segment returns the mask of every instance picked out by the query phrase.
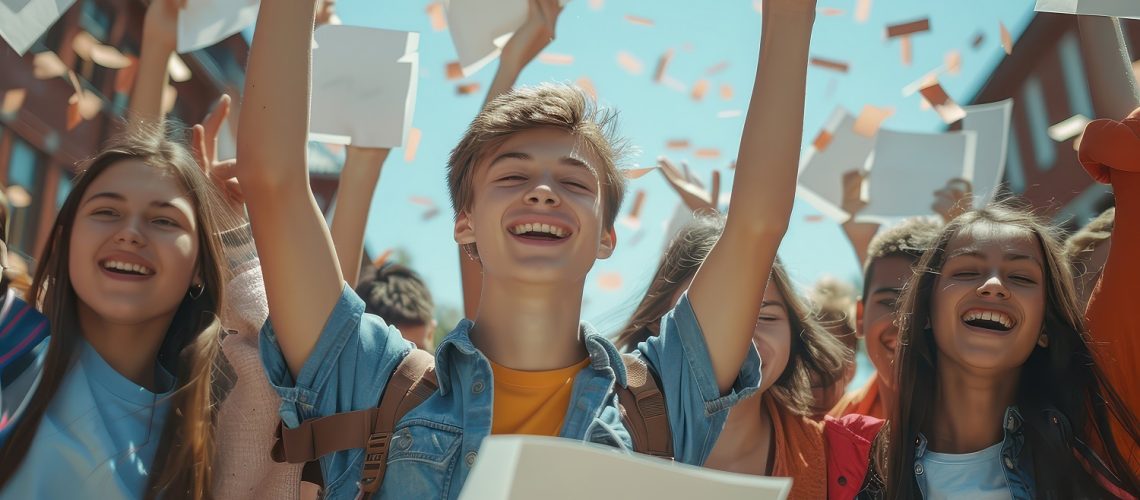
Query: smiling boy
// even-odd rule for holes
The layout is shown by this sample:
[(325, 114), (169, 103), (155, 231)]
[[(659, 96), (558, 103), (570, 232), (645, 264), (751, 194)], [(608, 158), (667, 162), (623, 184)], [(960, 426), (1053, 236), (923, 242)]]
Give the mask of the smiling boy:
[[(450, 157), (448, 179), (456, 215), (454, 236), (483, 266), (480, 302), (473, 319), (462, 321), (436, 350), (438, 390), (394, 425), (382, 497), (457, 498), (485, 436), (497, 433), (543, 434), (630, 448), (631, 440), (615, 403), (614, 386), (627, 383), (624, 364), (613, 345), (580, 319), (586, 275), (597, 259), (608, 257), (618, 245), (614, 225), (625, 184), (617, 167), (621, 142), (613, 138), (611, 118), (579, 91), (563, 84), (518, 89), (493, 99), (474, 120)], [(363, 314), (363, 304), (344, 284), (323, 218), (309, 191), (304, 152), (307, 131), (308, 55), (315, 0), (268, 0), (262, 3), (250, 58), (239, 138), (239, 173), (262, 263), (271, 316), (262, 331), (263, 364), (282, 398), (281, 416), (286, 426), (295, 427), (303, 420), (376, 406), (392, 372), (411, 348), (381, 317)], [(639, 346), (638, 352), (661, 380), (676, 460), (702, 464), (715, 442), (729, 408), (759, 387), (759, 358), (750, 344), (766, 281), (791, 212), (801, 136), (808, 45), (815, 13), (814, 0), (766, 0), (764, 9), (763, 48), (742, 141), (729, 216), (722, 237), (673, 311), (662, 320), (661, 336)], [(328, 499), (356, 496), (365, 456), (360, 448), (321, 457)]]

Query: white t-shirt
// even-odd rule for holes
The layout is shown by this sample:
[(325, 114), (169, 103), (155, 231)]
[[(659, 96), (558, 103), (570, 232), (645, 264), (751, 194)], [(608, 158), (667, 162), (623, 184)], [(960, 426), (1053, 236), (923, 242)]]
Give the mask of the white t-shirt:
[(949, 454), (926, 451), (922, 458), (918, 460), (926, 477), (926, 498), (933, 500), (950, 499), (1004, 500), (1013, 498), (1001, 462), (1001, 442), (990, 447), (976, 452), (963, 454)]

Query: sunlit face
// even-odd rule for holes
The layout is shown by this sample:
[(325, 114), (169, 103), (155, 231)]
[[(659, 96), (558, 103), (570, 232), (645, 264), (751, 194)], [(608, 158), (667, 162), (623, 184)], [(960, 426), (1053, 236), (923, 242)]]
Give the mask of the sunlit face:
[(1045, 308), (1046, 290), (1042, 251), (1036, 238), (1030, 231), (1013, 226), (988, 223), (978, 223), (965, 228), (950, 241), (946, 249), (946, 260), (936, 281), (931, 307), (931, 321), (938, 350), (939, 363), (949, 363), (961, 369), (981, 373), (1002, 373), (1018, 369), (1028, 358), (1038, 341), (1041, 333)]
[(879, 258), (875, 260), (868, 276), (867, 296), (862, 298), (857, 306), (856, 328), (858, 337), (865, 339), (868, 356), (880, 375), (880, 381), (890, 387), (894, 387), (893, 364), (897, 352), (899, 332), (895, 322), (898, 299), (906, 282), (912, 275), (913, 260), (905, 256), (896, 255)]
[(596, 167), (601, 160), (583, 151), (576, 136), (555, 129), (534, 129), (513, 134), (499, 147), (476, 165), (473, 183), (474, 196), (471, 208), (457, 216), (455, 239), (460, 244), (477, 243), (479, 258), (487, 275), (506, 276), (519, 281), (534, 283), (575, 280), (580, 282), (598, 258), (607, 258), (612, 252), (616, 239), (612, 231), (604, 228), (601, 186)]
[(787, 368), (791, 352), (791, 325), (785, 298), (781, 295), (774, 282), (770, 281), (766, 288), (759, 316), (754, 329), (753, 340), (762, 361), (761, 370), (762, 379), (759, 392), (764, 392), (773, 386)]
[(195, 213), (190, 199), (173, 176), (137, 160), (125, 160), (106, 168), (86, 189), (79, 206), (71, 233), (68, 259), (71, 282), (82, 307), (86, 307), (105, 321), (121, 324), (137, 324), (164, 316), (172, 316), (190, 288), (195, 275), (199, 246)]

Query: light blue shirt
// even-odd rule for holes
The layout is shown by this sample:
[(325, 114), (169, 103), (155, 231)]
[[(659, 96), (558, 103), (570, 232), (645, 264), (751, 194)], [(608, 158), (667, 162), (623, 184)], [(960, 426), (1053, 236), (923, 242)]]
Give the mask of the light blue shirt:
[[(96, 498), (101, 499), (142, 498), (169, 408), (169, 392), (157, 394), (133, 383), (110, 367), (88, 343), (79, 341), (77, 356), (48, 407), (24, 460), (16, 474), (0, 492), (0, 499), (35, 499)], [(158, 371), (163, 387), (173, 387), (173, 378), (159, 367)]]
[[(471, 322), (463, 320), (436, 349), (436, 371), (440, 389), (396, 424), (390, 443), (388, 464), (380, 494), (381, 498), (457, 498), (478, 453), (481, 442), (491, 433), (494, 383), (489, 361), (470, 341)], [(314, 349), (294, 381), (280, 350), (270, 321), (261, 330), (261, 354), (269, 379), (282, 397), (281, 416), (286, 426), (296, 427), (302, 420), (375, 407), (393, 370), (413, 346), (376, 316), (364, 314), (364, 303), (345, 285)], [(760, 358), (752, 347), (729, 394), (722, 396), (714, 375), (708, 349), (686, 295), (662, 320), (661, 335), (639, 345), (638, 351), (659, 376), (666, 401), (676, 460), (700, 466), (707, 458), (723, 426), (729, 408), (758, 389), (760, 382)], [(615, 346), (585, 323), (582, 333), (591, 364), (577, 375), (560, 436), (630, 449), (633, 444), (617, 410), (613, 384), (626, 384), (625, 367)], [(364, 453), (360, 448), (330, 454), (320, 459), (328, 499), (352, 499), (357, 494)]]
[(932, 500), (963, 498), (982, 500), (1008, 500), (1013, 498), (1011, 489), (1007, 481), (1001, 458), (1001, 452), (1003, 443), (999, 443), (976, 452), (961, 454), (950, 454), (928, 451), (917, 462), (925, 469), (928, 498)]

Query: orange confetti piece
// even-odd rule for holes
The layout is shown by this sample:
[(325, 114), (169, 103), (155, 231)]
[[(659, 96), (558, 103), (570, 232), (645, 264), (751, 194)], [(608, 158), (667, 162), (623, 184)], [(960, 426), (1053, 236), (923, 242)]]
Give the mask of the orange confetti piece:
[(643, 189), (637, 191), (635, 198), (628, 216), (632, 219), (636, 220), (639, 219), (646, 197), (646, 191)]
[(803, 220), (808, 223), (818, 223), (824, 221), (824, 216), (816, 214), (806, 215)]
[(722, 100), (731, 100), (734, 94), (733, 87), (729, 84), (722, 84), (720, 87), (720, 96)]
[(642, 177), (652, 171), (657, 169), (659, 167), (643, 167), (645, 168), (626, 169), (622, 169), (622, 176), (629, 180), (633, 180)]
[(409, 197), (409, 202), (413, 204), (422, 206), (427, 207), (432, 207), (436, 206), (435, 202), (431, 198), (424, 196), (418, 196), (414, 195)]
[(136, 78), (138, 67), (138, 58), (131, 56), (127, 56), (130, 60), (130, 64), (126, 67), (116, 71), (115, 90), (118, 93), (129, 94), (133, 87)]
[(668, 49), (659, 59), (655, 72), (654, 79), (655, 82), (660, 83), (664, 77), (668, 66), (674, 55), (674, 49)]
[(948, 95), (940, 84), (936, 83), (922, 88), (920, 92), (924, 99), (932, 105), (935, 110), (946, 124), (950, 124), (962, 119), (966, 116), (965, 111)]
[(900, 41), (901, 51), (901, 58), (903, 66), (910, 66), (913, 61), (913, 47), (911, 39), (909, 36), (903, 36)]
[(960, 74), (961, 70), (962, 59), (961, 52), (955, 49), (948, 52), (945, 57), (945, 66), (948, 73), (952, 75), (956, 75)]
[(690, 141), (687, 139), (674, 139), (666, 141), (666, 148), (672, 150), (679, 150), (688, 149), (690, 146)]
[(647, 18), (626, 14), (625, 19), (632, 24), (650, 27), (654, 26), (654, 22)]
[(409, 131), (407, 141), (404, 146), (404, 158), (405, 162), (410, 163), (414, 161), (416, 157), (418, 148), (422, 137), (422, 132), (419, 128), (412, 127)]
[(581, 89), (593, 98), (593, 99), (597, 100), (597, 93), (596, 88), (591, 80), (587, 77), (581, 77), (575, 82), (577, 87)]
[(10, 89), (4, 93), (2, 104), (0, 104), (0, 114), (8, 115), (12, 115), (19, 112), (22, 107), (27, 95), (27, 90), (22, 88), (18, 88), (16, 89)]
[(614, 291), (618, 290), (622, 287), (623, 281), (620, 273), (614, 272), (608, 272), (599, 275), (597, 282), (599, 287), (600, 288), (605, 291)]
[(47, 51), (35, 54), (33, 62), (33, 74), (35, 78), (43, 80), (62, 76), (68, 73), (68, 68), (55, 52)]
[(913, 34), (925, 32), (930, 30), (930, 23), (928, 18), (909, 22), (891, 25), (886, 26), (886, 39), (894, 38), (912, 35)]
[(708, 80), (701, 79), (695, 83), (691, 92), (691, 98), (694, 100), (699, 101), (703, 99), (708, 90), (709, 84)]
[(872, 5), (872, 0), (858, 0), (855, 12), (855, 20), (859, 23), (865, 23), (869, 18)]
[(571, 65), (574, 61), (573, 55), (544, 52), (537, 56), (537, 60), (542, 63), (550, 65)]
[(373, 266), (378, 269), (383, 267), (387, 262), (390, 257), (393, 253), (393, 249), (385, 249), (373, 262)]
[(644, 65), (641, 61), (627, 51), (622, 51), (618, 53), (617, 58), (618, 64), (629, 73), (635, 75), (639, 75), (643, 71)]
[(836, 8), (825, 7), (821, 7), (816, 10), (819, 15), (831, 17), (840, 16), (845, 14), (844, 10)]
[(471, 83), (459, 84), (456, 89), (458, 95), (468, 95), (473, 94), (479, 91), (481, 87), (481, 84), (477, 82), (469, 82)]
[(429, 17), (430, 24), (433, 31), (442, 31), (447, 29), (447, 24), (446, 17), (443, 5), (439, 2), (432, 2), (426, 6), (426, 12)]
[(831, 70), (843, 73), (847, 73), (849, 70), (849, 64), (845, 62), (817, 57), (812, 57), (810, 60), (810, 64), (817, 67)]
[(729, 65), (729, 61), (722, 61), (706, 69), (706, 75), (711, 76), (715, 75), (725, 70)]
[(1010, 33), (1003, 23), (999, 21), (999, 26), (1002, 46), (1004, 50), (1007, 55), (1011, 55), (1013, 48), (1013, 42), (1012, 37)]
[(588, 4), (590, 9), (596, 11), (601, 10), (604, 5), (604, 0), (589, 0)]
[(459, 61), (451, 61), (446, 64), (445, 69), (446, 80), (457, 80), (463, 77), (462, 67)]
[(867, 137), (874, 137), (877, 133), (882, 123), (896, 112), (893, 107), (881, 108), (869, 105), (865, 105), (853, 126), (853, 131), (857, 134)]
[(703, 148), (701, 149), (697, 149), (694, 153), (695, 158), (707, 159), (718, 159), (721, 155), (720, 150), (715, 148)]
[(830, 144), (833, 139), (833, 135), (826, 130), (821, 130), (813, 142), (813, 147), (818, 151), (825, 151)]

